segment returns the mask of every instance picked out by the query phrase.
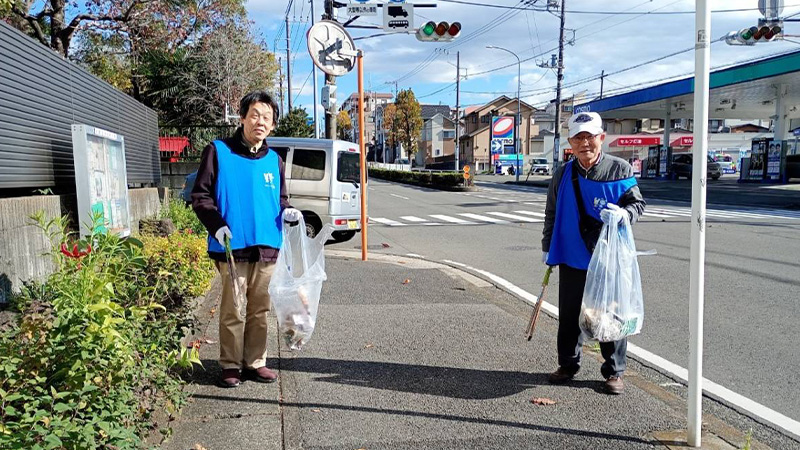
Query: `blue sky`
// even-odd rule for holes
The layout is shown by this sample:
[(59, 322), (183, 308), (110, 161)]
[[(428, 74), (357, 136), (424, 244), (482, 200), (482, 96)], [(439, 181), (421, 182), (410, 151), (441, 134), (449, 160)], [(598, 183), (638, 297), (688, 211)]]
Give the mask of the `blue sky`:
[[(548, 59), (557, 45), (559, 18), (545, 11), (524, 11), (472, 5), (442, 0), (419, 0), (415, 3), (437, 4), (435, 8), (415, 9), (415, 27), (429, 20), (461, 21), (462, 32), (459, 38), (448, 44), (418, 42), (413, 35), (397, 34), (356, 41), (365, 54), (365, 88), (380, 92), (394, 92), (395, 80), (400, 89), (412, 88), (422, 103), (455, 105), (456, 52), (460, 52), (462, 72), (461, 106), (484, 103), (502, 94), (515, 96), (517, 88), (517, 66), (515, 57), (502, 51), (486, 49), (487, 45), (502, 46), (516, 53), (524, 60), (521, 66), (522, 100), (538, 106), (553, 98), (556, 81), (555, 71), (538, 67), (537, 63)], [(693, 47), (694, 14), (674, 14), (695, 10), (694, 2), (689, 0), (621, 0), (613, 2), (590, 0), (567, 0), (566, 28), (574, 31), (574, 44), (565, 47), (564, 96), (579, 92), (595, 93), (600, 90), (599, 76), (603, 70), (614, 75), (605, 77), (604, 90), (606, 94), (638, 84), (691, 73), (694, 69), (694, 51), (689, 51), (627, 71), (622, 70)], [(306, 30), (310, 25), (310, 0), (294, 0), (289, 16), (291, 32), (293, 100), (311, 112), (313, 103), (310, 60), (305, 41)], [(246, 4), (249, 16), (272, 49), (277, 44), (278, 53), (285, 59), (286, 43), (283, 22), (289, 0), (251, 0)], [(734, 47), (718, 41), (711, 46), (712, 67), (742, 62), (778, 53), (800, 50), (799, 37), (747, 47)], [(732, 31), (755, 25), (760, 15), (757, 0), (711, 0), (712, 10), (753, 8), (749, 11), (721, 12), (712, 14), (712, 40)], [(340, 103), (357, 89), (356, 70), (338, 79), (338, 96)], [(529, 2), (514, 0), (461, 0), (465, 2), (504, 6), (518, 6)], [(800, 0), (785, 0), (784, 16), (800, 12)], [(378, 17), (359, 18), (355, 25), (382, 25), (380, 10)], [(380, 33), (380, 30), (347, 29), (354, 38)], [(786, 23), (785, 33), (800, 35), (800, 23)], [(314, 0), (317, 19), (321, 17), (324, 0)], [(540, 9), (546, 6), (547, 0), (537, 0), (533, 6)], [(339, 22), (347, 20), (344, 7), (339, 14)], [(318, 86), (323, 86), (323, 75), (318, 70)], [(599, 14), (595, 12), (616, 12), (625, 14)], [(573, 38), (573, 31), (567, 31), (567, 39)], [(658, 15), (647, 12), (671, 13)]]

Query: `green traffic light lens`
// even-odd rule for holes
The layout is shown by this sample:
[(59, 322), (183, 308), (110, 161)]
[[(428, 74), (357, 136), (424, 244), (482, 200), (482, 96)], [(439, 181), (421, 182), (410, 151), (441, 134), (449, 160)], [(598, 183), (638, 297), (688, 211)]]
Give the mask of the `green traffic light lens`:
[(423, 33), (428, 36), (430, 36), (435, 31), (436, 25), (434, 22), (428, 22), (423, 28)]

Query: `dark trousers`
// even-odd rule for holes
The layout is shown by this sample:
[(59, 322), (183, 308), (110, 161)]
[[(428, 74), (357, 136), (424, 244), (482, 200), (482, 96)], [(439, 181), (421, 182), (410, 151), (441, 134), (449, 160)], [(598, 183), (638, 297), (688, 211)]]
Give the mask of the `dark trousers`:
[[(559, 322), (557, 340), (558, 360), (559, 366), (577, 371), (580, 366), (583, 338), (579, 325), (579, 317), (581, 308), (583, 291), (586, 281), (587, 271), (573, 268), (563, 264), (559, 264)], [(614, 342), (600, 343), (601, 353), (605, 361), (600, 369), (604, 378), (622, 375), (626, 367), (626, 360), (627, 338)]]

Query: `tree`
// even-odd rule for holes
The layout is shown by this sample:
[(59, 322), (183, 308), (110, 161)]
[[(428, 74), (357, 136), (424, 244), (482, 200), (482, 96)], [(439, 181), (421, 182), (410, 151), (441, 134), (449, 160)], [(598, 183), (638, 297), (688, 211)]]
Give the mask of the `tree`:
[(418, 143), (423, 123), (421, 115), (421, 107), (416, 99), (412, 90), (409, 89), (400, 91), (395, 101), (396, 111), (394, 120), (397, 131), (397, 140), (403, 145), (411, 160), (418, 149)]
[(386, 142), (391, 148), (395, 148), (398, 142), (397, 123), (395, 119), (397, 109), (394, 104), (388, 104), (383, 111), (383, 126), (386, 131)]
[(353, 126), (349, 115), (346, 111), (342, 110), (337, 115), (337, 137), (341, 140), (350, 140), (351, 131), (353, 130)]
[(74, 0), (49, 0), (41, 2), (34, 0), (10, 0), (10, 8), (4, 10), (3, 1), (7, 4), (9, 0), (0, 0), (0, 13), (13, 24), (26, 26), (22, 31), (29, 33), (43, 44), (67, 57), (70, 53), (70, 46), (77, 32), (89, 29), (109, 34), (119, 34), (127, 37), (130, 51), (137, 52), (135, 41), (145, 39), (162, 42), (168, 47), (178, 46), (190, 39), (194, 39), (224, 23), (232, 16), (244, 16), (243, 0), (86, 0), (84, 4)]
[(302, 108), (296, 107), (291, 110), (288, 115), (285, 116), (280, 119), (277, 127), (274, 132), (274, 136), (289, 137), (299, 137), (308, 138), (313, 136), (314, 131), (313, 126), (309, 124), (309, 116), (306, 110)]

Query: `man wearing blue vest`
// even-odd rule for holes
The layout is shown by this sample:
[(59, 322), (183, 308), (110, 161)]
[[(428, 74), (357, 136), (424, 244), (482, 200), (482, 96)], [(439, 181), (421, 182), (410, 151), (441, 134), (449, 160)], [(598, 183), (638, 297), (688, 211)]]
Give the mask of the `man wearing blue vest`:
[[(569, 120), (569, 142), (574, 156), (572, 160), (556, 169), (550, 183), (546, 205), (542, 244), (543, 252), (542, 263), (559, 267), (559, 323), (557, 339), (558, 369), (549, 375), (549, 381), (554, 384), (562, 384), (572, 379), (580, 368), (583, 338), (579, 324), (579, 318), (588, 265), (603, 222), (621, 221), (626, 214), (633, 224), (644, 211), (645, 205), (630, 165), (622, 159), (602, 153), (601, 148), (605, 136), (601, 117), (596, 113), (575, 113)], [(610, 394), (621, 394), (624, 389), (622, 375), (626, 367), (627, 339), (599, 344), (605, 361), (600, 371), (605, 379), (605, 391)]]
[[(191, 197), (194, 211), (209, 233), (208, 254), (215, 262), (223, 281), (222, 296), (219, 311), (220, 361), (223, 371), (218, 383), (222, 387), (237, 387), (243, 377), (261, 382), (274, 382), (278, 376), (266, 366), (268, 312), (270, 304), (268, 288), (282, 240), (283, 221), (296, 222), (301, 216), (300, 212), (289, 205), (284, 173), (284, 161), (275, 151), (269, 148), (265, 140), (277, 123), (279, 110), (272, 96), (261, 90), (246, 95), (240, 102), (240, 125), (232, 137), (214, 141), (204, 149)], [(247, 301), (245, 319), (239, 318), (227, 265), (225, 240), (229, 240), (238, 275)]]

